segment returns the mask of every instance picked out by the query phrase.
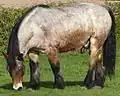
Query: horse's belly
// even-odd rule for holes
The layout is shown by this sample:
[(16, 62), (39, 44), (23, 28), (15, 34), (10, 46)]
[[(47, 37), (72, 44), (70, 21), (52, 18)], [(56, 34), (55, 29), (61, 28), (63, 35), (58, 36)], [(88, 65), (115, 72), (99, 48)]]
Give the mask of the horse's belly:
[(59, 47), (59, 49), (58, 49), (60, 53), (64, 52), (73, 51), (78, 49), (79, 50), (82, 48), (83, 44), (81, 43), (76, 44), (70, 43), (67, 44), (63, 47)]
[(70, 32), (72, 33), (70, 34), (69, 35), (64, 37), (64, 36), (59, 39), (60, 40), (59, 43), (58, 47), (57, 47), (60, 53), (63, 52), (71, 51), (78, 50), (79, 48), (79, 50), (85, 45), (87, 41), (90, 37), (92, 33), (88, 31), (88, 32), (78, 30), (74, 32)]

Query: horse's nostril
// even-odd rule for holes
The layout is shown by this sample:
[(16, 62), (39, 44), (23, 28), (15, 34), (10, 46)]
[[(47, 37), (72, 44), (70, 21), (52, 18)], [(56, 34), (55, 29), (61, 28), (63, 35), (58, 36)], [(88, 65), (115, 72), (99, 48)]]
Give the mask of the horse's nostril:
[(13, 87), (14, 90), (16, 90), (20, 91), (21, 90), (23, 86), (22, 87), (22, 83), (17, 83), (19, 84), (14, 84)]
[(13, 90), (20, 91), (22, 90), (22, 87), (17, 88), (19, 89), (14, 89), (13, 87)]
[(22, 89), (22, 87), (20, 87), (19, 86), (18, 91), (21, 91)]

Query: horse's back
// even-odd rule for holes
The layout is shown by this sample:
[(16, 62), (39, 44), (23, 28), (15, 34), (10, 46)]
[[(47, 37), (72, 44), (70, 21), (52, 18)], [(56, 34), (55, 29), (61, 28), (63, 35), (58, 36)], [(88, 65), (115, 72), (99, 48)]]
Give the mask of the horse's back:
[[(85, 3), (81, 4), (72, 6), (64, 7), (52, 8), (48, 9), (39, 7), (38, 10), (36, 10), (35, 16), (31, 17), (31, 21), (32, 21), (37, 24), (39, 24), (38, 26), (42, 27), (41, 28), (45, 27), (43, 28), (49, 31), (49, 32), (53, 32), (53, 34), (56, 30), (60, 30), (58, 31), (57, 32), (59, 33), (63, 31), (66, 32), (64, 31), (70, 30), (75, 28), (79, 28), (80, 30), (80, 28), (84, 29), (91, 28), (102, 29), (104, 27), (108, 27), (108, 24), (110, 27), (110, 24), (107, 23), (110, 23), (111, 19), (111, 18), (108, 11), (107, 11), (104, 6), (103, 8), (102, 6), (90, 3)], [(35, 19), (36, 17), (36, 21)], [(98, 29), (97, 31), (99, 31)], [(105, 24), (107, 25), (104, 25)]]
[(37, 25), (39, 27), (43, 28), (43, 27), (50, 32), (54, 32), (56, 30), (60, 30), (57, 32), (62, 31), (66, 31), (63, 29), (70, 30), (75, 27), (82, 28), (91, 27), (95, 27), (97, 28), (104, 24), (109, 22), (110, 20), (110, 16), (107, 10), (103, 7), (102, 6), (90, 3), (85, 3), (81, 4), (72, 6), (65, 7), (51, 8), (43, 8), (38, 6), (26, 17), (29, 18), (25, 21), (24, 19), (23, 22), (26, 22), (27, 26), (29, 26), (31, 27), (33, 23)]

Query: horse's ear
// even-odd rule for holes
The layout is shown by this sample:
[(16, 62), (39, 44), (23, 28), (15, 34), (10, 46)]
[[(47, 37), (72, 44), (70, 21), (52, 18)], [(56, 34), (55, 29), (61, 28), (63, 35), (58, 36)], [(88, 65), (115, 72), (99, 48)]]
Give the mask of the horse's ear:
[(8, 60), (8, 55), (6, 53), (2, 52), (2, 53), (6, 60), (7, 58)]

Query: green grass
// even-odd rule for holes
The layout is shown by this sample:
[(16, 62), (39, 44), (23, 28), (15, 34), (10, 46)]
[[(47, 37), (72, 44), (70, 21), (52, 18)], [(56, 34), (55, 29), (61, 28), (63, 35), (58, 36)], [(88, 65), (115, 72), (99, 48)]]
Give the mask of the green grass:
[(0, 95), (1, 96), (7, 95), (8, 96), (34, 96), (32, 95), (39, 96), (77, 96), (115, 96), (119, 96), (120, 94), (120, 61), (120, 56), (118, 53), (116, 60), (117, 58), (116, 67), (116, 75), (111, 81), (107, 78), (106, 77), (105, 87), (102, 89), (94, 88), (89, 90), (87, 89), (83, 89), (82, 87), (82, 83), (86, 74), (88, 66), (89, 58), (88, 54), (81, 54), (73, 52), (74, 53), (70, 53), (62, 54), (60, 56), (61, 66), (64, 76), (66, 86), (65, 89), (62, 90), (58, 89), (54, 89), (52, 88), (53, 80), (53, 74), (52, 74), (50, 66), (45, 55), (40, 55), (40, 60), (41, 64), (40, 65), (41, 83), (41, 88), (38, 90), (36, 90), (26, 89), (26, 86), (29, 80), (29, 70), (28, 61), (26, 58), (25, 62), (26, 70), (24, 78), (24, 89), (23, 87), (22, 91), (15, 91), (10, 89), (12, 89), (11, 78), (6, 70), (6, 62), (4, 58), (2, 57), (0, 57)]

